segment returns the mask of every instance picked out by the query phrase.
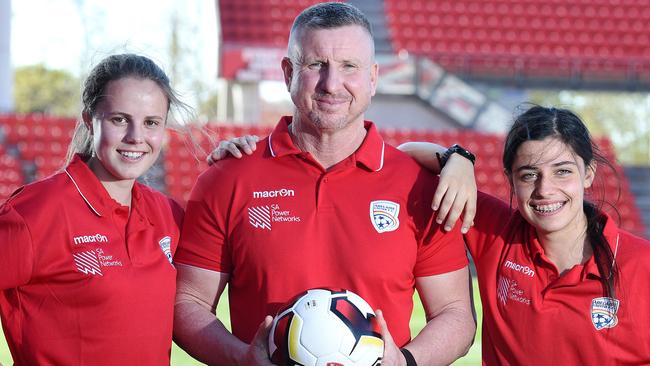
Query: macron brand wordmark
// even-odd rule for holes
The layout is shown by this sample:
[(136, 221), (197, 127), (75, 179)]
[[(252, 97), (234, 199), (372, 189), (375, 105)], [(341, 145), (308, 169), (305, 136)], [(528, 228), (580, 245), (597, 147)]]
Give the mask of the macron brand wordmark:
[(509, 260), (508, 260), (504, 263), (504, 267), (508, 268), (521, 273), (532, 278), (535, 274), (534, 270), (527, 266), (521, 265), (513, 262)]
[(296, 196), (294, 190), (290, 189), (283, 188), (278, 190), (255, 191), (253, 193), (253, 198), (265, 198), (286, 197), (292, 197)]
[(107, 236), (97, 233), (98, 234), (77, 236), (73, 237), (73, 241), (76, 245), (80, 244), (91, 243), (104, 243), (108, 242), (108, 240)]

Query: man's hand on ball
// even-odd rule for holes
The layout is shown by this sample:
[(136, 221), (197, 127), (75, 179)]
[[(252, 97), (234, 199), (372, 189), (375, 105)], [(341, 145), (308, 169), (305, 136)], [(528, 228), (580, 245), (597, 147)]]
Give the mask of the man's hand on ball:
[(383, 316), (383, 312), (379, 309), (375, 311), (377, 318), (378, 323), (380, 327), (382, 336), (384, 343), (384, 355), (382, 359), (381, 366), (406, 366), (406, 362), (401, 352), (397, 346), (394, 342), (392, 337), (389, 331), (385, 320)]
[(264, 320), (260, 325), (249, 347), (242, 365), (247, 366), (271, 366), (273, 365), (270, 360), (268, 354), (268, 339), (273, 320), (272, 316), (266, 316)]

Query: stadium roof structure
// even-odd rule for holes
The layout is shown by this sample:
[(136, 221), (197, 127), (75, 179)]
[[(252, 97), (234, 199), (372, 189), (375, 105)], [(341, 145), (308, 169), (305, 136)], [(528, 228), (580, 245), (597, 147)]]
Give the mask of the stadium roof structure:
[[(377, 34), (386, 34), (393, 54), (406, 53), (429, 57), (449, 71), (469, 80), (489, 81), (517, 85), (601, 89), (650, 90), (650, 2), (646, 0), (376, 0), (371, 3), (384, 18), (379, 24), (372, 22)], [(302, 9), (320, 1), (308, 0), (219, 0), (219, 8), (224, 52), (222, 74), (226, 77), (247, 62), (228, 53), (244, 49), (285, 49), (289, 28), (294, 18)], [(369, 1), (351, 0), (354, 5), (363, 5), (364, 11), (370, 7)]]

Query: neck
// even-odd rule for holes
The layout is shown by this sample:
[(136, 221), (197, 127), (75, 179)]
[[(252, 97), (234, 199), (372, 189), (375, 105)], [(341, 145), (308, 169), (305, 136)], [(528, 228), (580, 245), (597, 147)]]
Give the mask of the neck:
[(592, 256), (593, 252), (587, 236), (587, 228), (586, 217), (584, 216), (579, 220), (579, 224), (561, 231), (543, 233), (537, 232), (538, 238), (546, 256), (557, 268), (561, 275), (575, 266), (584, 263)]
[(364, 126), (362, 118), (359, 122), (353, 122), (342, 128), (327, 130), (314, 128), (312, 124), (302, 123), (297, 115), (293, 117), (290, 127), (290, 131), (294, 144), (304, 152), (308, 152), (326, 169), (330, 168), (353, 154), (361, 145), (367, 133)]
[(97, 158), (93, 157), (88, 162), (89, 167), (98, 178), (100, 182), (106, 190), (111, 198), (124, 206), (131, 207), (131, 202), (132, 190), (135, 180), (130, 179), (124, 180), (116, 180), (106, 171), (102, 164)]

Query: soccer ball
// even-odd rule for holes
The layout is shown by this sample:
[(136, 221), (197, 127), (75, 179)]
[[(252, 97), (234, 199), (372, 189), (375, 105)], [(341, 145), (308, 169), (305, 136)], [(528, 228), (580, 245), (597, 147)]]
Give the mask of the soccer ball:
[(273, 363), (283, 366), (373, 366), (380, 365), (383, 356), (384, 344), (374, 312), (368, 303), (359, 296), (348, 290), (312, 289), (298, 296), (279, 311), (274, 319), (269, 337), (269, 354)]

